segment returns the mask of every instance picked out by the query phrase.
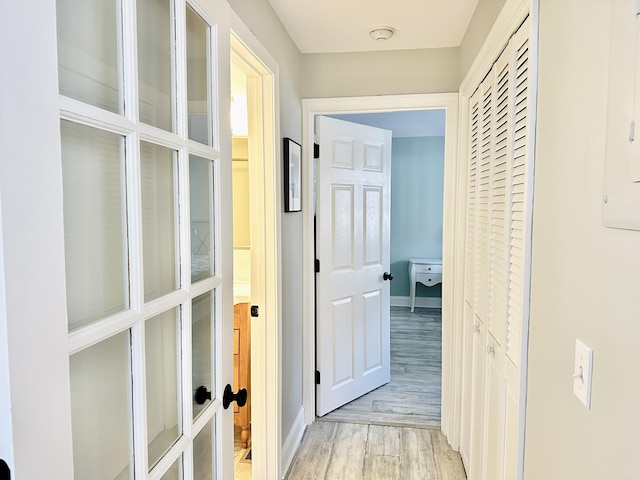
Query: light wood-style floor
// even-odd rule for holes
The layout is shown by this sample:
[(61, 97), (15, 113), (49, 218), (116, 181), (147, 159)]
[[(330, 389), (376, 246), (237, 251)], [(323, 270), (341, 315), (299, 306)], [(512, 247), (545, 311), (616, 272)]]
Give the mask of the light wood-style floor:
[(318, 420), (428, 428), (439, 428), (441, 415), (441, 309), (417, 308), (412, 314), (408, 307), (391, 307), (391, 381), (387, 384), (318, 419)]
[(334, 422), (314, 422), (307, 430), (286, 479), (293, 480), (465, 480), (466, 476), (459, 454), (451, 449), (442, 432), (430, 429), (358, 424)]
[(441, 310), (418, 308), (412, 314), (407, 307), (391, 307), (391, 382), (317, 420), (308, 427), (286, 480), (413, 480), (465, 480), (466, 476), (459, 453), (452, 450), (443, 434), (439, 431), (441, 406)]

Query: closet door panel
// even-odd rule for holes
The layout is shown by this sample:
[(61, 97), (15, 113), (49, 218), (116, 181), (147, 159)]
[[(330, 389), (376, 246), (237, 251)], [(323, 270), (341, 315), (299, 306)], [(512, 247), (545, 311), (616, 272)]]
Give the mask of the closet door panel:
[(490, 210), (491, 170), (493, 143), (493, 106), (494, 90), (491, 76), (487, 76), (480, 86), (480, 121), (479, 144), (478, 176), (477, 224), (474, 265), (475, 291), (474, 305), (476, 314), (482, 323), (487, 324), (489, 291), (488, 287), (489, 273), (489, 244)]
[(512, 72), (511, 51), (508, 47), (501, 55), (493, 67), (493, 78), (495, 93), (495, 99), (493, 113), (494, 134), (492, 162), (491, 168), (492, 174), (490, 193), (490, 206), (489, 267), (489, 330), (499, 346), (504, 345), (506, 339), (508, 242), (509, 206), (507, 199), (509, 188), (507, 179), (509, 166), (509, 156), (511, 144), (510, 130), (512, 106)]
[(465, 301), (470, 307), (474, 307), (475, 291), (475, 254), (477, 227), (477, 199), (478, 177), (479, 135), (480, 124), (479, 109), (480, 109), (479, 98), (479, 90), (470, 98), (469, 107), (470, 111), (469, 118), (469, 155), (467, 179), (467, 215), (465, 255)]
[(529, 83), (529, 47), (527, 21), (512, 39), (514, 62), (514, 89), (512, 137), (513, 141), (511, 159), (510, 188), (510, 205), (511, 211), (509, 237), (509, 277), (507, 335), (507, 355), (516, 367), (520, 367), (522, 347), (522, 327), (524, 311), (526, 246), (525, 240), (530, 233), (527, 228), (529, 211), (527, 186), (529, 165), (528, 159), (529, 139), (529, 104), (530, 100)]
[(529, 159), (531, 128), (531, 107), (529, 51), (529, 24), (527, 19), (512, 37), (470, 99), (468, 107), (468, 138), (464, 299), (464, 326), (465, 370), (463, 389), (468, 400), (463, 401), (463, 431), (461, 448), (470, 479), (505, 479), (518, 478), (518, 458), (522, 451), (523, 438), (521, 421), (524, 417), (521, 402), (524, 387), (521, 377), (525, 320), (528, 309), (528, 265), (530, 254), (531, 193), (530, 188), (532, 169)]

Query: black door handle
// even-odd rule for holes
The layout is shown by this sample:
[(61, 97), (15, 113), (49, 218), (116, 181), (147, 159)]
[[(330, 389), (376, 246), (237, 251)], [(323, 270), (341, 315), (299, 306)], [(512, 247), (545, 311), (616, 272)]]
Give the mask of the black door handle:
[(223, 405), (224, 409), (228, 409), (228, 408), (233, 401), (235, 401), (239, 407), (243, 407), (247, 401), (247, 390), (244, 388), (240, 388), (237, 393), (234, 393), (230, 384), (227, 384), (224, 391), (223, 398)]
[(394, 277), (393, 278), (393, 274), (386, 272), (384, 272), (383, 276), (383, 280), (388, 281), (392, 281)]
[(205, 403), (206, 400), (211, 400), (211, 392), (207, 390), (208, 389), (204, 386), (199, 386), (196, 391), (194, 398), (197, 404), (201, 405)]
[(4, 460), (0, 459), (0, 480), (10, 480), (11, 476), (10, 474), (10, 470), (8, 466)]

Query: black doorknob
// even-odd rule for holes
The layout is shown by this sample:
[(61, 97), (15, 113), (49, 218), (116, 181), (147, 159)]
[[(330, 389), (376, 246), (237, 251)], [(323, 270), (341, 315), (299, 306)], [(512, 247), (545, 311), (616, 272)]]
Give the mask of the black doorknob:
[(204, 386), (199, 386), (196, 391), (194, 398), (197, 404), (201, 405), (205, 403), (206, 400), (211, 400), (211, 392), (207, 390), (208, 389)]
[(239, 389), (237, 393), (234, 393), (230, 384), (227, 384), (224, 391), (223, 398), (223, 405), (224, 409), (227, 409), (233, 401), (236, 401), (238, 406), (242, 407), (246, 404), (247, 400), (247, 390), (244, 388)]
[(6, 462), (2, 459), (0, 459), (0, 480), (10, 480), (11, 476), (10, 474), (10, 470)]
[(392, 281), (394, 277), (393, 278), (393, 274), (386, 272), (384, 272), (383, 276), (383, 280), (388, 281)]

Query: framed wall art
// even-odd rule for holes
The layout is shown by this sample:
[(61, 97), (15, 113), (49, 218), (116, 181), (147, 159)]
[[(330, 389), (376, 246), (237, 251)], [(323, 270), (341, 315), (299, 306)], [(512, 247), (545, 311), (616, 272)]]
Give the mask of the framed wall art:
[(289, 138), (284, 138), (283, 146), (284, 158), (284, 196), (285, 212), (301, 212), (301, 145)]

